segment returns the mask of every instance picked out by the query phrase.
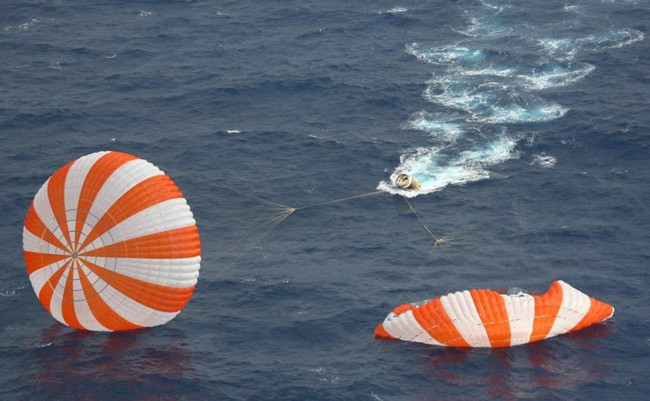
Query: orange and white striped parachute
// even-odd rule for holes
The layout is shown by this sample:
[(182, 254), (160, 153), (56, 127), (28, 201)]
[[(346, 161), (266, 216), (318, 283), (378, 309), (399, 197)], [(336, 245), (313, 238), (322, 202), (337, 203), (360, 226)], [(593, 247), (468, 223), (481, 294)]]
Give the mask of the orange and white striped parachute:
[(546, 293), (540, 296), (526, 294), (522, 292), (512, 295), (505, 295), (489, 290), (475, 290), (452, 293), (442, 297), (415, 304), (406, 304), (396, 307), (375, 330), (376, 337), (417, 342), (433, 345), (460, 347), (506, 347), (534, 342), (558, 335), (575, 331), (610, 318), (614, 313), (614, 307), (586, 295), (560, 280), (554, 282)]
[(98, 152), (74, 160), (53, 174), (38, 191), (28, 211), (23, 232), (23, 247), (29, 278), (40, 301), (56, 320), (74, 328), (96, 331), (120, 331), (160, 325), (172, 319), (185, 307), (195, 289), (200, 267), (200, 244), (198, 230), (190, 208), (173, 181), (154, 165), (140, 158), (120, 152)]

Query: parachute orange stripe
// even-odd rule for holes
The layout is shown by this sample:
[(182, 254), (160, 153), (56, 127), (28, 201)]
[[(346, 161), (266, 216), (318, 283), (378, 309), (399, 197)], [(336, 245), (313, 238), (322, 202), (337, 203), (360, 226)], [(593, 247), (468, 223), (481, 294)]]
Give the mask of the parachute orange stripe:
[(194, 257), (200, 255), (200, 245), (198, 229), (195, 225), (191, 226), (152, 234), (128, 240), (82, 253), (81, 256), (92, 257), (133, 258), (164, 259), (168, 258), (173, 259)]
[(60, 255), (40, 253), (36, 253), (28, 251), (24, 251), (24, 256), (26, 261), (26, 265), (29, 276), (34, 272), (44, 267), (62, 260), (67, 258), (69, 256), (64, 254)]
[(120, 167), (129, 161), (137, 159), (137, 157), (124, 153), (118, 152), (110, 152), (99, 158), (90, 169), (84, 181), (80, 194), (77, 212), (75, 235), (75, 243), (79, 242), (80, 235), (91, 207), (97, 195), (108, 178)]
[(414, 316), (418, 322), (429, 334), (433, 338), (437, 341), (447, 346), (466, 347), (470, 347), (458, 330), (446, 312), (440, 299), (436, 299), (413, 309)]
[(533, 295), (535, 302), (535, 314), (532, 333), (529, 342), (534, 342), (546, 338), (553, 326), (562, 302), (563, 292), (559, 281), (554, 281), (547, 292), (541, 296)]
[(470, 293), (482, 322), (484, 326), (490, 341), (491, 347), (510, 347), (511, 339), (510, 323), (504, 299), (496, 292), (489, 290), (471, 290)]
[(175, 198), (181, 198), (184, 196), (169, 177), (165, 175), (158, 175), (147, 179), (141, 182), (122, 195), (100, 219), (94, 227), (79, 249), (83, 249), (87, 245), (119, 223), (139, 212), (158, 203)]
[(78, 271), (85, 296), (90, 310), (95, 318), (101, 325), (110, 330), (129, 330), (142, 328), (142, 327), (134, 324), (125, 319), (112, 309), (100, 296), (90, 282), (81, 268)]
[(49, 202), (59, 227), (61, 230), (68, 244), (72, 244), (68, 227), (65, 204), (65, 187), (67, 174), (74, 162), (70, 162), (53, 174), (48, 183), (47, 190)]
[(387, 332), (384, 327), (382, 322), (382, 324), (380, 324), (375, 328), (374, 333), (377, 337), (381, 338), (392, 339), (390, 340), (395, 340), (398, 338), (396, 338)]
[(137, 302), (153, 309), (164, 312), (177, 312), (184, 308), (191, 296), (194, 290), (195, 286), (178, 288), (159, 285), (140, 280), (109, 270), (97, 265), (84, 260), (85, 265), (87, 266), (103, 280), (118, 291)]
[(50, 305), (54, 290), (58, 283), (65, 270), (68, 266), (70, 262), (68, 262), (65, 264), (55, 272), (47, 282), (41, 289), (38, 295), (39, 300), (48, 312), (51, 313)]
[(599, 322), (603, 320), (612, 315), (613, 311), (613, 307), (610, 305), (603, 302), (599, 301), (594, 298), (590, 297), (591, 305), (589, 311), (585, 315), (581, 321), (573, 328), (569, 332), (577, 331), (583, 328)]
[(32, 202), (28, 211), (25, 222), (25, 228), (34, 235), (39, 238), (43, 239), (47, 242), (63, 250), (69, 250), (45, 225), (42, 220), (38, 215)]
[(73, 281), (73, 269), (79, 270), (73, 261), (73, 265), (69, 273), (67, 278), (62, 301), (62, 315), (65, 322), (70, 326), (79, 329), (86, 329), (81, 324), (77, 318), (74, 306)]

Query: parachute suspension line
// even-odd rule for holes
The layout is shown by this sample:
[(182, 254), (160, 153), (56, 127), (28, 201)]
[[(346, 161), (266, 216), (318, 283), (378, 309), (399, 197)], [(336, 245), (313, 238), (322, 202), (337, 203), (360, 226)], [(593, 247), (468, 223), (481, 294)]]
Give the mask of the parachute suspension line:
[(294, 208), (292, 208), (292, 211), (295, 211), (314, 207), (331, 204), (341, 202), (348, 200), (376, 195), (382, 193), (384, 193), (384, 191), (373, 191), (375, 192), (371, 192), (358, 195), (351, 196), (339, 199), (328, 201), (318, 203), (310, 205)]
[(212, 279), (208, 286), (215, 282), (221, 276), (240, 260), (243, 256), (247, 254), (271, 232), (289, 216), (293, 213), (294, 209), (289, 208), (285, 212), (280, 214), (272, 221), (261, 226), (253, 231), (251, 234), (257, 233), (261, 235), (251, 244), (244, 249), (245, 250), (229, 260), (227, 260), (223, 267)]
[(170, 171), (175, 174), (183, 176), (198, 183), (203, 183), (208, 185), (214, 187), (227, 190), (249, 198), (254, 199), (260, 202), (279, 209), (289, 210), (293, 209), (291, 207), (253, 195), (231, 187), (221, 184), (219, 184), (211, 180), (206, 179), (191, 175), (184, 172), (173, 169), (167, 169), (165, 170)]
[(237, 237), (229, 241), (222, 248), (222, 252), (226, 253), (232, 251), (237, 248), (241, 246), (242, 242), (243, 244), (247, 238), (254, 237), (256, 233), (265, 232), (268, 234), (267, 230), (270, 228), (269, 232), (290, 215), (294, 211), (287, 210), (276, 213), (275, 215), (271, 220), (266, 222), (262, 224), (256, 228)]
[(448, 236), (444, 236), (439, 238), (435, 236), (421, 218), (419, 214), (408, 199), (403, 196), (403, 198), (410, 209), (427, 232), (434, 240), (434, 242), (429, 251), (426, 258), (418, 267), (412, 277), (411, 281), (407, 287), (402, 287), (404, 288), (401, 292), (401, 300), (403, 301), (406, 297), (406, 288), (411, 288), (420, 277), (420, 272), (425, 266), (430, 265), (436, 255), (438, 248), (451, 242), (452, 238)]
[(442, 238), (440, 239), (435, 236), (428, 227), (423, 221), (420, 217), (419, 214), (405, 196), (403, 196), (403, 198), (409, 207), (410, 209), (414, 214), (419, 222), (425, 229), (428, 233), (434, 240), (434, 246), (438, 245), (439, 244), (444, 243), (444, 241), (449, 241)]

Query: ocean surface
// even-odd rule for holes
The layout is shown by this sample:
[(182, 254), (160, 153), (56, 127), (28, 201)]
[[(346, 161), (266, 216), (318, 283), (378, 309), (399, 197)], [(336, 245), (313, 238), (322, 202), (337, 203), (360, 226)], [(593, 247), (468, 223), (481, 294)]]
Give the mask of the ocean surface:
[[(0, 9), (0, 400), (191, 400), (208, 399), (305, 400), (536, 399), (597, 400), (647, 400), (650, 387), (650, 4), (647, 0), (323, 1), (89, 1), (3, 0)], [(196, 293), (184, 311), (166, 326), (126, 333), (82, 333), (55, 322), (39, 303), (26, 274), (22, 252), (22, 223), (34, 194), (53, 172), (71, 160), (99, 150), (122, 150), (145, 158), (165, 170), (181, 188), (193, 210), (201, 233), (203, 262)], [(543, 293), (556, 278), (616, 307), (614, 319), (579, 332), (515, 348), (458, 350), (374, 339), (373, 330), (394, 306), (471, 288), (520, 288)], [(390, 184), (397, 173), (412, 173), (422, 184), (422, 191), (402, 193)], [(274, 218), (286, 208), (306, 206), (379, 190), (380, 194), (297, 210), (278, 224)], [(401, 195), (406, 196), (435, 237), (447, 239), (436, 247)]]

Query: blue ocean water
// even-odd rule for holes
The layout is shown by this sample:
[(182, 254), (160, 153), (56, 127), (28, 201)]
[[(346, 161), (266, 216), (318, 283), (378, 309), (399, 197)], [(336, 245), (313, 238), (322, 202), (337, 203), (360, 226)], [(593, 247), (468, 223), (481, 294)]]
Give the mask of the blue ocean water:
[[(349, 1), (220, 1), (28, 1), (0, 3), (0, 313), (0, 399), (294, 399), (298, 400), (505, 399), (647, 399), (650, 383), (650, 228), (650, 45), (647, 37), (650, 6), (647, 1)], [(166, 326), (129, 333), (84, 333), (57, 324), (40, 305), (27, 278), (22, 255), (22, 224), (31, 199), (48, 176), (70, 160), (102, 149), (134, 153), (160, 166), (177, 182), (193, 209), (203, 242), (203, 264), (196, 292), (186, 309)], [(616, 306), (616, 315), (607, 323), (535, 344), (500, 350), (457, 350), (373, 339), (373, 329), (394, 306), (469, 288), (517, 287), (543, 292), (554, 279), (562, 279), (586, 293)], [(436, 248), (390, 180), (403, 171), (421, 180), (423, 191), (405, 194), (435, 235), (451, 241)], [(267, 234), (279, 207), (224, 189), (224, 185), (284, 205), (299, 207), (382, 189), (384, 194), (298, 210)]]

